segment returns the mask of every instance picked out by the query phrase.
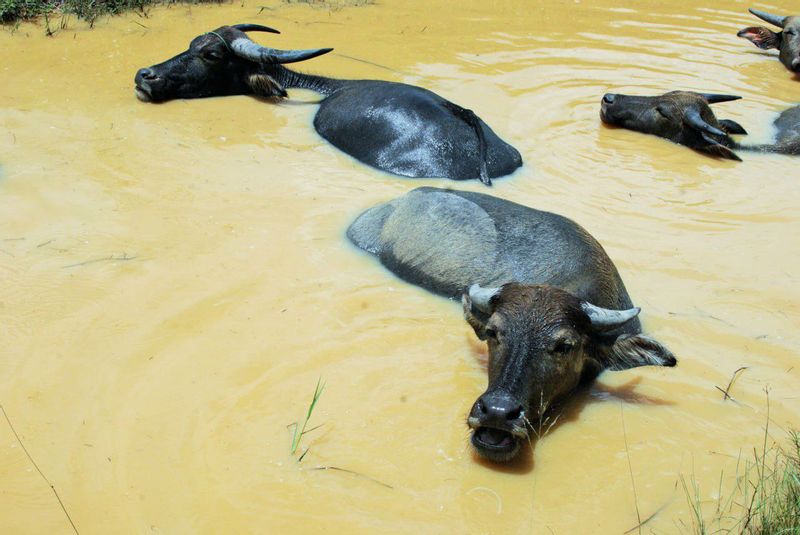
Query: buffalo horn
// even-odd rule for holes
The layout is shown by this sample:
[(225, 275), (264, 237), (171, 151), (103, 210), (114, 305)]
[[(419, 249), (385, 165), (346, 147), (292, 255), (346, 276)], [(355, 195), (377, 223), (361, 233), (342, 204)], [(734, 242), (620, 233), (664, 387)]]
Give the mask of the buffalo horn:
[(715, 135), (726, 136), (726, 133), (719, 129), (707, 123), (696, 109), (688, 109), (684, 115), (684, 121), (690, 126), (699, 130)]
[(297, 62), (313, 58), (329, 52), (334, 49), (328, 48), (320, 49), (285, 51), (261, 46), (246, 38), (236, 38), (230, 45), (232, 50), (239, 56), (252, 61), (257, 62), (274, 64), (276, 63), (281, 64)]
[(750, 8), (749, 10), (752, 14), (761, 19), (769, 23), (779, 27), (783, 28), (787, 17), (782, 17), (775, 15), (762, 11)]
[(607, 331), (621, 326), (634, 318), (640, 313), (641, 309), (636, 307), (626, 310), (612, 310), (599, 307), (584, 301), (581, 305), (582, 309), (587, 315), (593, 327), (600, 331)]
[(710, 104), (738, 100), (742, 98), (741, 96), (729, 95), (721, 94), (701, 93), (700, 95)]
[(468, 294), (472, 304), (480, 310), (488, 314), (490, 311), (490, 302), (493, 297), (498, 294), (501, 288), (482, 288), (479, 284), (474, 284), (468, 289)]
[(268, 27), (262, 25), (254, 24), (236, 24), (232, 26), (232, 27), (243, 32), (256, 31), (273, 33), (277, 34), (281, 33), (278, 30)]

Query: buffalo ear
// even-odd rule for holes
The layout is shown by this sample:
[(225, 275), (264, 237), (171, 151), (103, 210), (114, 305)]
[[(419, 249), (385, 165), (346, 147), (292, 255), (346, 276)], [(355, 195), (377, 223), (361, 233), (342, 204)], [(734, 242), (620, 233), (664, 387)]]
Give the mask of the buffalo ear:
[(782, 32), (774, 32), (764, 27), (749, 27), (741, 30), (737, 33), (737, 36), (750, 40), (755, 45), (761, 49), (765, 50), (775, 48), (780, 49), (782, 38)]
[(722, 130), (729, 134), (747, 135), (747, 132), (740, 124), (732, 120), (725, 119), (717, 121), (719, 124)]
[(487, 340), (486, 325), (494, 312), (501, 289), (501, 287), (490, 287), (484, 288), (477, 284), (473, 284), (469, 288), (462, 296), (462, 303), (465, 319), (474, 330), (479, 339), (483, 340)]
[(254, 94), (265, 97), (279, 97), (284, 98), (288, 96), (288, 94), (282, 85), (277, 82), (273, 77), (265, 74), (256, 74), (249, 76), (248, 83)]
[(723, 145), (704, 133), (700, 134), (708, 144), (697, 147), (698, 150), (709, 153), (710, 154), (724, 159), (728, 159), (736, 161), (742, 161), (740, 157), (729, 148)]
[(615, 341), (610, 346), (603, 346), (598, 359), (603, 367), (605, 369), (618, 371), (641, 366), (661, 366), (672, 367), (676, 365), (677, 359), (666, 347), (651, 337), (639, 334), (624, 334), (617, 337)]
[(718, 157), (735, 161), (743, 161), (736, 153), (734, 153), (731, 149), (720, 144), (709, 144), (698, 149)]
[(473, 329), (476, 335), (480, 340), (485, 341), (487, 338), (486, 331), (486, 327), (489, 317), (485, 312), (474, 306), (469, 293), (464, 293), (462, 296), (462, 304), (464, 317), (467, 322)]

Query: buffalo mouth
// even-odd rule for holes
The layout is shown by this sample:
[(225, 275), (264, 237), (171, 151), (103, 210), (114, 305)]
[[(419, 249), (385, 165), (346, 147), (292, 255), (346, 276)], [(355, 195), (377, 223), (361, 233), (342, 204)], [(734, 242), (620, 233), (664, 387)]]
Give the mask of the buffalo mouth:
[(609, 118), (608, 113), (608, 105), (604, 102), (601, 103), (600, 117), (603, 122), (607, 124), (613, 124), (612, 120)]
[(474, 429), (471, 440), (473, 446), (482, 457), (495, 462), (507, 462), (517, 455), (521, 446), (521, 440), (508, 431), (492, 427), (481, 426)]
[(136, 96), (140, 101), (145, 102), (150, 102), (153, 100), (150, 89), (144, 86), (140, 85), (135, 85), (135, 92)]

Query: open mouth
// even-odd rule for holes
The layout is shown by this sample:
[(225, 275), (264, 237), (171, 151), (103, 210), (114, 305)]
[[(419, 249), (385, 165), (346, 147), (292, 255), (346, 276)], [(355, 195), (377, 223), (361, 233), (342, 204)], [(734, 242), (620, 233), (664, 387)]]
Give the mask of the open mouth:
[(487, 427), (478, 427), (473, 432), (471, 442), (481, 456), (493, 461), (502, 462), (507, 461), (514, 457), (518, 452), (520, 448), (520, 444), (519, 440), (507, 431), (495, 428)]
[(140, 101), (145, 102), (149, 102), (153, 100), (150, 94), (149, 90), (141, 86), (137, 85), (135, 88), (135, 92), (136, 96)]
[(601, 104), (600, 117), (602, 121), (608, 123), (609, 121), (608, 117), (607, 116), (607, 109), (608, 105), (604, 100)]

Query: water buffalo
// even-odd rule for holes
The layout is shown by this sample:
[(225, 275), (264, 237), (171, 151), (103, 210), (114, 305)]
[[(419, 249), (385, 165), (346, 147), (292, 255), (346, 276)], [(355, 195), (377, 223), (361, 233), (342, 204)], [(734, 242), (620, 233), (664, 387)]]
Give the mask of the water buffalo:
[(733, 120), (718, 120), (710, 108), (709, 103), (737, 100), (742, 97), (728, 95), (704, 94), (682, 91), (673, 91), (660, 96), (633, 96), (618, 94), (605, 94), (601, 103), (601, 120), (606, 123), (645, 133), (653, 134), (716, 156), (741, 161), (733, 149), (795, 155), (800, 153), (800, 107), (784, 111), (775, 122), (777, 133), (776, 143), (757, 145), (740, 144), (731, 138), (729, 134), (747, 134), (744, 128)]
[(737, 33), (738, 36), (749, 40), (758, 47), (765, 50), (774, 48), (779, 50), (779, 58), (786, 68), (795, 73), (800, 73), (800, 16), (779, 16), (750, 8), (749, 12), (767, 22), (783, 29), (781, 32), (774, 32), (763, 26), (744, 28)]
[(221, 27), (192, 39), (188, 50), (160, 64), (138, 70), (135, 77), (137, 98), (146, 102), (159, 102), (173, 99), (248, 94), (279, 98), (287, 96), (286, 88), (301, 88), (313, 90), (325, 96), (314, 118), (314, 127), (320, 135), (342, 151), (375, 168), (406, 177), (439, 177), (461, 180), (479, 178), (485, 185), (491, 185), (491, 178), (510, 174), (522, 164), (520, 153), (502, 140), (475, 114), (423, 88), (400, 83), (372, 80), (344, 80), (304, 74), (290, 70), (282, 65), (312, 58), (330, 52), (330, 48), (294, 51), (285, 51), (260, 46), (246, 36), (247, 31), (279, 32), (268, 27), (250, 24)]
[(740, 99), (741, 97), (729, 95), (705, 94), (683, 91), (673, 91), (659, 96), (633, 96), (609, 93), (602, 97), (600, 116), (603, 122), (641, 132), (659, 136), (700, 151), (724, 158), (741, 161), (732, 149), (737, 147), (736, 143), (730, 138), (729, 134), (746, 134), (745, 130), (737, 123), (731, 120), (718, 120), (708, 104)]
[(448, 298), (461, 298), (465, 318), (480, 339), (489, 342), (488, 388), (473, 405), (468, 418), (474, 449), (487, 459), (502, 462), (513, 458), (547, 409), (562, 400), (582, 384), (592, 381), (602, 370), (621, 370), (644, 365), (675, 366), (676, 360), (669, 350), (652, 338), (642, 335), (638, 315), (640, 308), (634, 308), (616, 268), (599, 243), (576, 223), (563, 217), (483, 194), (423, 187), (361, 213), (346, 232), (352, 243), (378, 257), (383, 265), (403, 279)]

